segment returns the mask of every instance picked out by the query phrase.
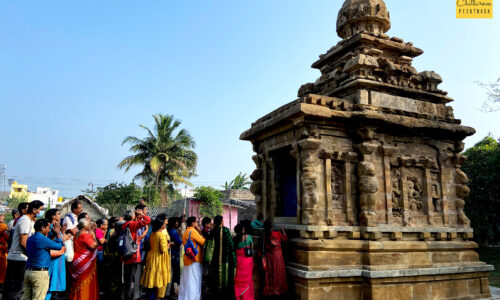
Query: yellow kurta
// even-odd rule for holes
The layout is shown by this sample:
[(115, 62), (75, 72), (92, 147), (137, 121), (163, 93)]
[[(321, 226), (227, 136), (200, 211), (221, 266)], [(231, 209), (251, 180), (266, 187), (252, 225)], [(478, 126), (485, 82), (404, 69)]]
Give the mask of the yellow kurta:
[(141, 286), (148, 288), (158, 288), (157, 297), (163, 298), (165, 293), (167, 284), (171, 281), (171, 270), (170, 253), (168, 247), (168, 243), (170, 238), (166, 230), (163, 231), (158, 231), (151, 234), (150, 239), (150, 249), (147, 256), (145, 268), (141, 278)]

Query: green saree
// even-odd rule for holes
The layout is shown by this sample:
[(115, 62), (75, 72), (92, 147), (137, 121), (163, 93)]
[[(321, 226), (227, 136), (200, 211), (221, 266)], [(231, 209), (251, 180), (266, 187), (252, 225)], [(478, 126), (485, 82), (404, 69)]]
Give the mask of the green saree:
[(208, 265), (208, 283), (211, 293), (215, 296), (222, 296), (222, 299), (234, 299), (234, 274), (236, 266), (236, 256), (234, 251), (232, 237), (229, 229), (225, 227), (218, 227), (218, 226), (213, 229), (209, 238), (207, 241), (204, 254), (205, 256), (205, 261)]

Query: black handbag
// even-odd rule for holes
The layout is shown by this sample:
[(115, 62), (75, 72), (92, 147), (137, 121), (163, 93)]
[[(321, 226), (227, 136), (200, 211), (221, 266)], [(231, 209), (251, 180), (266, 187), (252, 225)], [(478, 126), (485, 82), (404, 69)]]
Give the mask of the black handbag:
[(245, 256), (248, 257), (253, 257), (253, 253), (254, 255), (252, 248), (248, 247), (245, 247), (244, 250)]
[[(254, 253), (252, 248), (248, 246), (244, 248), (244, 253), (246, 257), (253, 257)], [(244, 241), (246, 241), (247, 237), (247, 235), (243, 236), (245, 237)]]

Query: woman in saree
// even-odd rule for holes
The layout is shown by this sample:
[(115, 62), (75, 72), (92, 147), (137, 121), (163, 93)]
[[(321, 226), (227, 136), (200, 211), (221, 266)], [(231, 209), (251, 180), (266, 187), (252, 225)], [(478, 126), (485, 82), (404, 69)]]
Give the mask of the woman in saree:
[(288, 290), (287, 285), (285, 265), (284, 259), (282, 251), (281, 243), (287, 241), (287, 237), (283, 228), (279, 231), (272, 230), (272, 224), (269, 220), (264, 222), (264, 251), (263, 255), (267, 265), (267, 269), (265, 272), (264, 276), (263, 296), (280, 296), (286, 294)]
[(208, 266), (208, 278), (207, 278), (209, 289), (213, 296), (212, 299), (234, 299), (234, 272), (236, 265), (236, 260), (231, 233), (227, 227), (224, 227), (223, 217), (219, 215), (214, 218), (214, 227), (211, 232), (209, 238), (205, 244), (205, 259)]
[(91, 228), (90, 222), (87, 218), (83, 218), (78, 223), (78, 231), (74, 238), (74, 257), (70, 267), (71, 277), (72, 279), (69, 300), (99, 300), (99, 291), (96, 260), (98, 243), (94, 231), (95, 228)]
[(8, 237), (7, 233), (8, 229), (8, 225), (4, 222), (0, 222), (0, 285), (3, 285), (4, 283), (7, 266), (8, 242)]
[[(51, 263), (49, 269), (49, 275), (50, 281), (49, 288), (47, 292), (45, 300), (49, 300), (54, 292), (62, 292), (66, 290), (66, 274), (65, 253), (60, 256), (56, 256), (51, 258)], [(45, 214), (45, 218), (50, 222), (51, 226), (51, 230), (48, 236), (51, 240), (58, 238), (64, 241), (63, 233), (65, 230), (54, 230), (55, 228), (60, 227), (60, 213), (59, 209), (49, 209)], [(55, 233), (57, 231), (60, 233)]]
[[(237, 261), (234, 282), (235, 296), (236, 300), (254, 300), (253, 268), (254, 265), (253, 260), (253, 244), (252, 237), (246, 234), (245, 226), (239, 224), (235, 226), (234, 230), (237, 235), (233, 239)], [(246, 255), (252, 253), (251, 257)]]
[(167, 225), (167, 219), (166, 214), (159, 214), (153, 221), (152, 231), (154, 232), (149, 237), (150, 249), (146, 261), (146, 266), (141, 278), (141, 285), (149, 290), (147, 299), (151, 300), (164, 297), (167, 289), (167, 286), (171, 279), (171, 272), (169, 246), (169, 235), (165, 229)]
[(104, 257), (103, 264), (104, 270), (119, 270), (121, 271), (110, 272), (106, 272), (102, 279), (103, 283), (103, 291), (105, 299), (122, 299), (123, 286), (122, 281), (122, 271), (121, 273), (122, 264), (121, 257), (118, 251), (118, 239), (120, 231), (125, 221), (121, 221), (116, 217), (111, 217), (108, 221), (108, 229), (105, 236), (106, 242), (104, 245)]

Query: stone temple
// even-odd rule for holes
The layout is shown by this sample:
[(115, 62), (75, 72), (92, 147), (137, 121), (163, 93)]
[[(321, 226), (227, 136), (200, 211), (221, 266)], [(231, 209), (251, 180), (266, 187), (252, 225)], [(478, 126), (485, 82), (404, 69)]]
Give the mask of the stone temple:
[(433, 71), (418, 72), (412, 65), (412, 60), (424, 52), (410, 43), (386, 34), (391, 26), (389, 13), (383, 0), (346, 0), (338, 14), (337, 32), (342, 39), (311, 65), (322, 73), (315, 82), (302, 85), (298, 91), (298, 98), (259, 119), (241, 135), (241, 139), (251, 141), (256, 154), (253, 158), (257, 168), (252, 175), (252, 189), (260, 212), (275, 223), (284, 225), (290, 237), (287, 265), (291, 293), (298, 299), (475, 299), (490, 297), (488, 274), (494, 268), (479, 261), (470, 222), (463, 210), (469, 192), (467, 176), (459, 169), (466, 158), (461, 154), (464, 147), (462, 140), (475, 132), (473, 128), (461, 125), (461, 121), (455, 118), (447, 93), (437, 88), (443, 79)]

